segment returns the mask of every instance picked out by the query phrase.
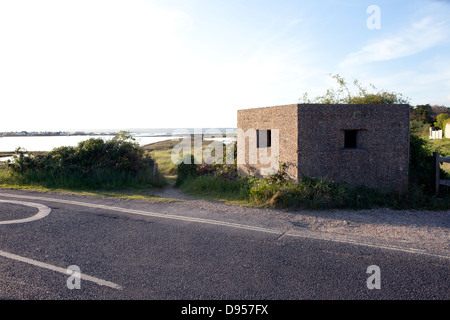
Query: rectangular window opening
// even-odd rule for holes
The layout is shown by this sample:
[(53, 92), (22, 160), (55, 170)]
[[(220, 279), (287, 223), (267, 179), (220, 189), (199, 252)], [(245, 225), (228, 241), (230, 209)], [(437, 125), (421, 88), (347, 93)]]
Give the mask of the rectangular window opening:
[(345, 130), (344, 133), (344, 148), (349, 149), (355, 149), (357, 148), (357, 144), (358, 130)]
[(257, 148), (267, 148), (271, 147), (271, 130), (256, 130), (257, 138)]

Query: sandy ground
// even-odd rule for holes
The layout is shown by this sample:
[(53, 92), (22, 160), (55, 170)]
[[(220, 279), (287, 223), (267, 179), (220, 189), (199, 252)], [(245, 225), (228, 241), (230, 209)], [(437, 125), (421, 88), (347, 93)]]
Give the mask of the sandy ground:
[(173, 214), (187, 214), (203, 218), (236, 221), (249, 224), (275, 229), (285, 233), (322, 239), (380, 246), (385, 246), (415, 252), (444, 256), (450, 258), (450, 211), (423, 211), (383, 209), (361, 210), (330, 210), (324, 211), (308, 210), (294, 211), (246, 207), (215, 201), (209, 201), (197, 199), (184, 195), (177, 189), (168, 187), (156, 194), (158, 196), (183, 200), (169, 207)]

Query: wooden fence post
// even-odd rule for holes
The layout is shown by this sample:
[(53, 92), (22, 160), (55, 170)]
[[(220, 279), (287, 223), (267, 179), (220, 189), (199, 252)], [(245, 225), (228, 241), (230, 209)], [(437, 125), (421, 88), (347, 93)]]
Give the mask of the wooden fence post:
[(158, 172), (158, 163), (154, 163), (153, 172), (153, 180), (155, 181), (157, 180)]

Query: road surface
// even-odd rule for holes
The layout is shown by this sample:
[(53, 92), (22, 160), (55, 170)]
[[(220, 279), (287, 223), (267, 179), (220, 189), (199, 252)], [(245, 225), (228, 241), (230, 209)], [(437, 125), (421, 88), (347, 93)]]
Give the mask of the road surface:
[(0, 299), (53, 300), (205, 300), (239, 300), (260, 301), (281, 300), (358, 300), (362, 299), (373, 300), (448, 300), (450, 296), (450, 257), (381, 246), (322, 239), (301, 233), (289, 232), (275, 225), (248, 223), (211, 213), (212, 220), (206, 214), (202, 216), (171, 214), (171, 204), (70, 195), (8, 190), (0, 190)]

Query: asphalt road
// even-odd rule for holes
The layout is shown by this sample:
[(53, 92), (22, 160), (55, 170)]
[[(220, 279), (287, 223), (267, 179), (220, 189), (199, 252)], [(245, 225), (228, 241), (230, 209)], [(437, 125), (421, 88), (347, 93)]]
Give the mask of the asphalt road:
[[(361, 300), (420, 300), (425, 299), (450, 300), (450, 259), (387, 249), (284, 235), (262, 228), (254, 228), (228, 222), (178, 218), (157, 211), (163, 205), (133, 201), (119, 201), (85, 197), (81, 199), (70, 196), (41, 194), (22, 191), (0, 190), (0, 299), (53, 300), (109, 300), (113, 299), (142, 300), (239, 300), (259, 301), (278, 300)], [(368, 266), (378, 266), (379, 272), (367, 273)], [(368, 289), (368, 283), (379, 284), (379, 288)]]

